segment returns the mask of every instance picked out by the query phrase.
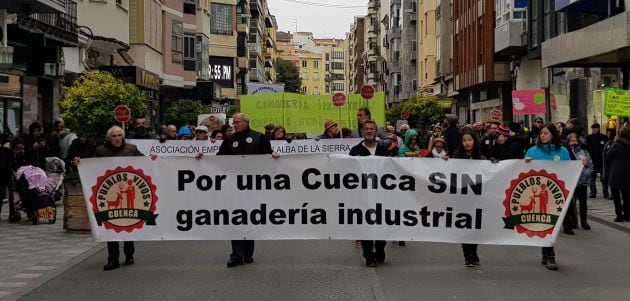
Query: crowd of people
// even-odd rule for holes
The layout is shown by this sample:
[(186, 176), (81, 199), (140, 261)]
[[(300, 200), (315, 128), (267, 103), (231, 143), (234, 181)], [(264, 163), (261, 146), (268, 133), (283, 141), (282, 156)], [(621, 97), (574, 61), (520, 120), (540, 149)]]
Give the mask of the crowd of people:
[[(415, 129), (405, 124), (398, 129), (388, 123), (383, 127), (375, 124), (368, 108), (360, 108), (357, 113), (358, 126), (354, 129), (341, 128), (336, 120), (326, 120), (323, 125), (322, 133), (313, 139), (362, 138), (361, 142), (350, 150), (350, 156), (424, 157), (430, 158), (502, 161), (511, 159), (538, 160), (580, 160), (584, 166), (574, 196), (563, 224), (563, 233), (574, 236), (577, 226), (584, 230), (592, 229), (587, 219), (588, 197), (595, 198), (598, 192), (596, 183), (598, 176), (602, 184), (602, 197), (613, 199), (616, 215), (615, 222), (630, 221), (630, 186), (627, 181), (630, 177), (630, 123), (623, 124), (618, 132), (611, 128), (604, 134), (600, 132), (601, 126), (596, 123), (591, 125), (591, 132), (587, 133), (575, 118), (566, 122), (546, 123), (538, 116), (530, 129), (517, 122), (491, 122), (460, 126), (458, 116), (448, 114), (444, 121), (429, 128), (421, 127)], [(48, 130), (36, 122), (29, 126), (27, 135), (14, 137), (6, 132), (1, 136), (0, 159), (0, 199), (6, 198), (6, 192), (11, 182), (11, 174), (23, 165), (43, 166), (45, 158), (54, 156), (65, 160), (70, 168), (79, 163), (79, 159), (97, 156), (114, 156), (141, 155), (135, 147), (125, 142), (125, 136), (135, 139), (178, 140), (228, 140), (220, 146), (219, 155), (270, 154), (275, 158), (279, 156), (270, 148), (270, 140), (306, 139), (306, 134), (289, 134), (282, 125), (266, 125), (264, 133), (258, 133), (250, 129), (248, 115), (237, 113), (231, 126), (212, 116), (200, 125), (162, 125), (158, 135), (147, 125), (144, 118), (136, 118), (133, 130), (126, 134), (120, 127), (112, 127), (106, 136), (106, 143), (98, 147), (94, 142), (65, 128), (63, 120), (59, 117)], [(231, 267), (253, 262), (254, 241), (232, 241), (233, 251), (227, 265)], [(385, 260), (385, 241), (360, 241), (367, 266), (374, 267)], [(480, 264), (476, 244), (462, 244), (466, 267), (473, 267)], [(558, 270), (553, 247), (542, 248), (542, 265), (551, 270)], [(118, 244), (110, 244), (108, 248), (110, 256), (104, 270), (110, 270), (118, 267)], [(125, 244), (126, 264), (133, 264), (133, 244)], [(255, 143), (235, 143), (246, 139)]]

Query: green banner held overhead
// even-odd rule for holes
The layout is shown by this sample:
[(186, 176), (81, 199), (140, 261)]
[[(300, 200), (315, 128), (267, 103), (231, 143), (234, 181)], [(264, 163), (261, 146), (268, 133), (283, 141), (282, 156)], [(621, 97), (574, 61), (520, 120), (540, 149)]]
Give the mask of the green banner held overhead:
[(346, 105), (341, 108), (341, 121), (340, 118), (339, 109), (332, 104), (332, 95), (316, 95), (312, 96), (290, 93), (276, 93), (257, 95), (242, 95), (240, 101), (240, 110), (250, 116), (250, 126), (253, 130), (264, 132), (264, 126), (268, 124), (283, 125), (288, 133), (322, 133), (324, 129), (324, 124), (327, 119), (337, 120), (341, 127), (353, 129), (357, 127), (357, 120), (356, 115), (359, 108), (367, 106), (371, 110), (372, 118), (381, 126), (385, 125), (385, 94), (379, 91), (371, 100), (366, 101), (358, 94), (348, 94)]
[(616, 89), (607, 89), (606, 94), (605, 113), (610, 116), (615, 115), (617, 116), (630, 117), (630, 96), (628, 90)]

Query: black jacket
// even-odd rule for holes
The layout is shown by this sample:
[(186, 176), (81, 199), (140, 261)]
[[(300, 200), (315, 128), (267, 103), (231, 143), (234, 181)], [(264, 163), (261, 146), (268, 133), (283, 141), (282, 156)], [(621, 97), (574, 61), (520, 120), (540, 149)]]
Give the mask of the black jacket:
[(447, 151), (449, 155), (449, 156), (454, 157), (453, 156), (455, 152), (458, 148), (461, 142), (461, 135), (459, 131), (456, 127), (450, 127), (445, 131), (444, 135), (444, 139), (446, 140)]
[(482, 137), (480, 141), (479, 148), (480, 151), (483, 156), (489, 159), (498, 159), (499, 157), (499, 145), (496, 141), (497, 137), (487, 135)]
[(521, 143), (518, 139), (514, 138), (510, 138), (503, 144), (497, 144), (496, 147), (498, 151), (498, 160), (520, 159), (524, 159), (524, 152)]
[[(352, 156), (371, 156), (371, 154), (368, 148), (367, 148), (363, 145), (363, 141), (360, 142), (360, 143), (356, 145), (350, 150), (349, 155)], [(374, 155), (377, 156), (389, 156), (389, 154), (387, 150), (383, 144), (377, 143), (377, 147)]]
[(603, 172), (603, 149), (605, 144), (608, 140), (608, 137), (606, 135), (599, 133), (595, 134), (591, 134), (586, 137), (587, 150), (591, 157), (593, 162), (594, 168), (594, 172)]
[(624, 137), (623, 139), (613, 144), (606, 154), (606, 167), (609, 168), (609, 184), (611, 188), (626, 188), (630, 186), (630, 139)]
[(264, 134), (249, 129), (243, 132), (239, 132), (235, 133), (223, 141), (217, 155), (244, 155), (267, 154), (273, 153), (270, 141)]

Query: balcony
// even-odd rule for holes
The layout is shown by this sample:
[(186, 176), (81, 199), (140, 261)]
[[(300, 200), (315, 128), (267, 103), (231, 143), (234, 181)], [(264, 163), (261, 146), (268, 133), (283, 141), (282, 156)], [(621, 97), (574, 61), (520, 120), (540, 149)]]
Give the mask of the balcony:
[(250, 43), (252, 42), (248, 43), (248, 47), (250, 56), (252, 55), (256, 56), (260, 56), (262, 53), (262, 48), (260, 44), (261, 43)]
[(495, 53), (503, 55), (518, 55), (526, 53), (526, 49), (527, 43), (521, 38), (522, 34), (527, 32), (527, 25), (526, 20), (521, 19), (519, 20), (511, 20), (499, 25), (495, 29)]
[(76, 3), (69, 2), (73, 4), (68, 6), (66, 13), (17, 13), (17, 24), (20, 29), (35, 33), (44, 33), (47, 38), (57, 41), (60, 45), (70, 47), (76, 47), (78, 43), (77, 8)]
[(10, 13), (25, 13), (29, 12), (34, 13), (66, 13), (66, 0), (23, 0), (19, 1), (9, 0), (2, 0), (0, 4), (0, 9), (6, 9)]
[(237, 26), (237, 32), (242, 33), (240, 32), (247, 33), (248, 33), (250, 28), (248, 23), (238, 23)]
[(368, 58), (370, 57), (374, 57), (378, 58), (380, 55), (380, 49), (376, 47), (371, 49), (370, 48), (367, 52), (368, 54)]
[(263, 33), (263, 29), (262, 22), (260, 22), (260, 19), (251, 19), (249, 24), (250, 26), (250, 32), (253, 33), (257, 31), (258, 32), (262, 34)]
[(624, 12), (581, 29), (560, 35), (542, 43), (542, 68), (552, 67), (595, 66), (620, 66), (629, 62), (630, 50), (630, 12)]
[(412, 12), (409, 17), (409, 22), (412, 24), (416, 24), (417, 22), (417, 13), (413, 12)]
[(252, 16), (259, 16), (262, 10), (261, 7), (261, 0), (250, 0), (250, 12)]
[(250, 12), (250, 8), (247, 0), (240, 0), (237, 5), (237, 16), (241, 17), (242, 16), (248, 16), (249, 18)]
[(247, 57), (238, 57), (237, 64), (238, 68), (242, 71), (246, 71), (249, 67), (249, 58)]

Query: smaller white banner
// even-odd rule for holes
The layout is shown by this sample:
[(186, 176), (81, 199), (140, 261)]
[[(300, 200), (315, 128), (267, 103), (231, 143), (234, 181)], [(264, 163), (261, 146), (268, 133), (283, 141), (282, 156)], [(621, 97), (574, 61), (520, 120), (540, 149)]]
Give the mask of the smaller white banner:
[[(172, 157), (193, 157), (200, 153), (204, 155), (216, 155), (223, 141), (218, 140), (213, 143), (211, 141), (177, 140), (168, 140), (161, 144), (158, 140), (151, 140), (129, 139), (126, 143), (135, 144), (142, 153), (148, 156), (153, 152), (159, 156)], [(284, 154), (328, 154), (332, 153), (339, 154), (348, 154), (351, 148), (361, 142), (361, 138), (350, 138), (346, 139), (322, 139), (318, 141), (310, 139), (286, 141), (287, 140), (275, 140), (271, 141), (272, 150)]]

